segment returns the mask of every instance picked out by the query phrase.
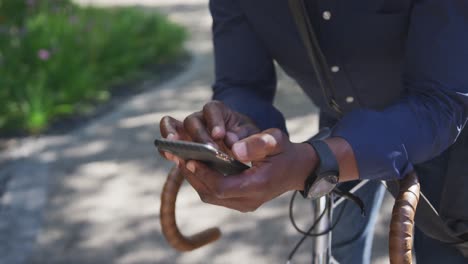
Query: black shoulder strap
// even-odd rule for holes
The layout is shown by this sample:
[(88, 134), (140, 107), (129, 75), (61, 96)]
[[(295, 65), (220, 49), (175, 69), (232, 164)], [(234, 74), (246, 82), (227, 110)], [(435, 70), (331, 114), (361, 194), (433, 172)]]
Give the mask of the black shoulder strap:
[(316, 78), (326, 101), (329, 107), (340, 116), (343, 114), (340, 107), (336, 101), (334, 95), (335, 88), (334, 83), (324, 56), (321, 50), (310, 20), (306, 12), (305, 4), (303, 0), (289, 0), (289, 7), (298, 29), (300, 35), (304, 44), (309, 58), (313, 67)]

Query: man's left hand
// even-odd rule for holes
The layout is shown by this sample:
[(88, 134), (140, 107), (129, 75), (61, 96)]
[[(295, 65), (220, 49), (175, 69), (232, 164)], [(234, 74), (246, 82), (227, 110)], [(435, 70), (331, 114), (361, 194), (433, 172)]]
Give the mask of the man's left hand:
[(232, 152), (238, 160), (245, 162), (252, 162), (252, 167), (237, 175), (225, 176), (200, 162), (195, 161), (181, 162), (179, 166), (186, 178), (198, 193), (202, 201), (212, 204), (222, 206), (244, 212), (254, 211), (264, 203), (290, 190), (303, 190), (304, 182), (308, 175), (314, 170), (317, 163), (317, 157), (312, 147), (306, 143), (292, 143), (282, 131), (277, 129), (269, 129), (260, 133), (252, 135), (235, 143), (232, 148)]

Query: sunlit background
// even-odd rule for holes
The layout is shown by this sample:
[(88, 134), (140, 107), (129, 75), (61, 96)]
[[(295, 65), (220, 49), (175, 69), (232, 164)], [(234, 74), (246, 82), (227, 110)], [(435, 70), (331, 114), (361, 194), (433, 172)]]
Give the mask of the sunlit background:
[[(0, 0), (0, 263), (285, 263), (288, 254), (300, 237), (290, 225), (287, 213), (290, 192), (251, 213), (244, 214), (201, 203), (196, 193), (187, 184), (182, 188), (177, 201), (178, 224), (184, 233), (189, 234), (213, 226), (220, 226), (224, 235), (216, 243), (190, 253), (178, 253), (167, 244), (162, 235), (159, 223), (160, 192), (171, 165), (158, 156), (151, 142), (159, 135), (158, 121), (166, 114), (180, 119), (201, 108), (210, 98), (213, 75), (212, 46), (210, 36), (211, 21), (206, 0)], [(279, 88), (276, 104), (286, 117), (293, 141), (303, 141), (317, 130), (317, 110), (294, 83), (279, 70)], [(373, 263), (387, 263), (387, 229), (391, 200), (387, 199), (381, 215), (376, 233)], [(296, 211), (299, 224), (305, 227), (311, 223), (310, 203), (300, 200)], [(311, 263), (311, 242), (306, 242), (295, 256), (294, 263)]]

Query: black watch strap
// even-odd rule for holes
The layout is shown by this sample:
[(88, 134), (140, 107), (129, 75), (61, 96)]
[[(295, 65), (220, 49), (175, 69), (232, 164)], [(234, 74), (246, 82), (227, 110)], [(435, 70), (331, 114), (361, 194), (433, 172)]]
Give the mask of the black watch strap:
[(304, 198), (307, 198), (311, 187), (318, 178), (325, 174), (329, 172), (334, 172), (338, 175), (339, 171), (339, 167), (338, 163), (334, 154), (331, 150), (327, 143), (322, 140), (316, 140), (312, 139), (305, 142), (309, 144), (313, 147), (316, 152), (319, 159), (319, 164), (316, 169), (309, 175), (305, 181), (304, 186), (304, 190), (300, 192)]

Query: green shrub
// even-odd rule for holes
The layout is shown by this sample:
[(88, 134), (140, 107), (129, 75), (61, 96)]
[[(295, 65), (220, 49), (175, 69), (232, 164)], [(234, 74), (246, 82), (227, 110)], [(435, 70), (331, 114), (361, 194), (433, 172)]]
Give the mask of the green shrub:
[(183, 42), (185, 38), (185, 32), (182, 28), (167, 21), (163, 16), (153, 13), (144, 12), (135, 8), (121, 8), (105, 9), (89, 7), (79, 7), (66, 0), (0, 0), (0, 130), (26, 130), (34, 133), (43, 130), (54, 118), (78, 112), (83, 103), (106, 99), (110, 85), (126, 78), (148, 64), (161, 64), (170, 62), (178, 58), (183, 51)]

